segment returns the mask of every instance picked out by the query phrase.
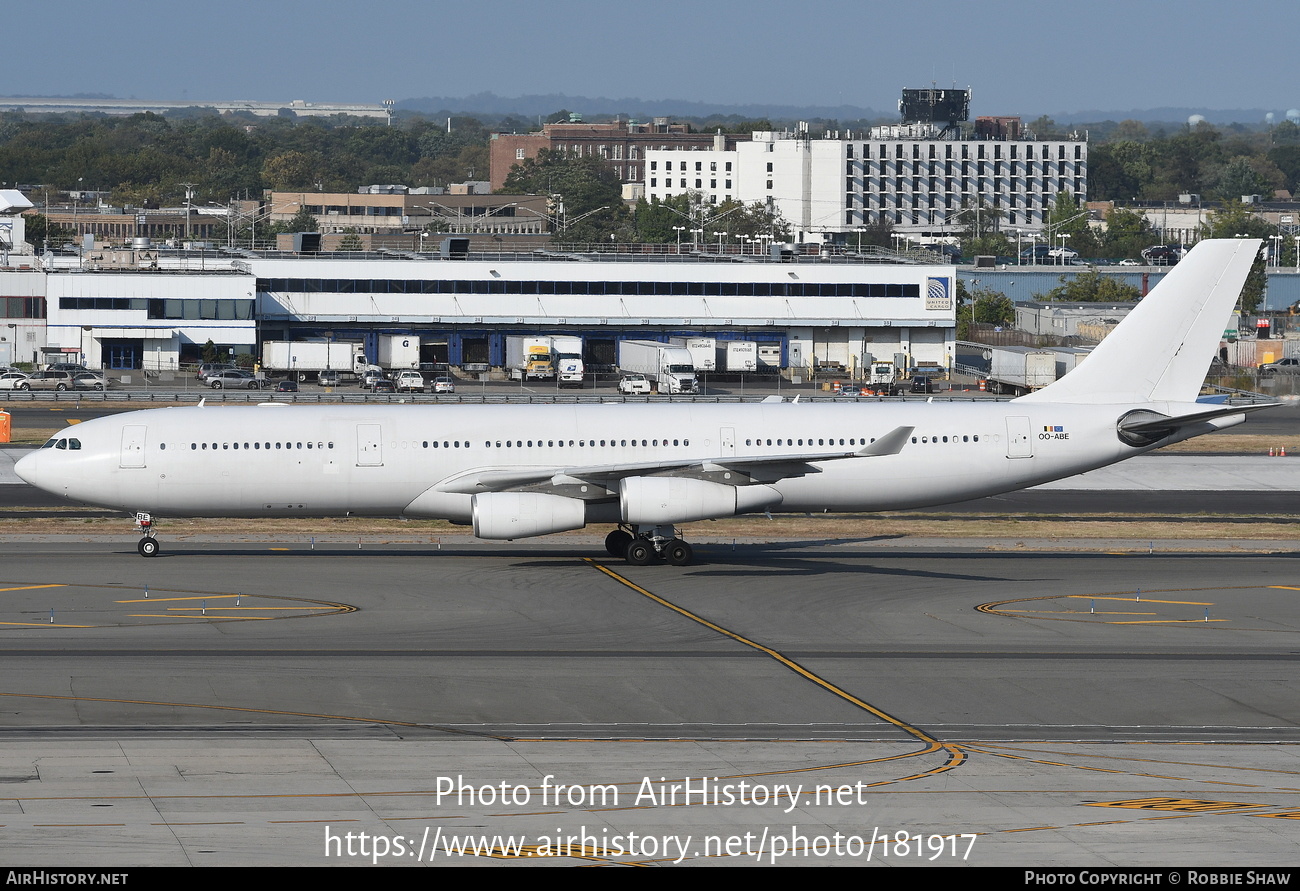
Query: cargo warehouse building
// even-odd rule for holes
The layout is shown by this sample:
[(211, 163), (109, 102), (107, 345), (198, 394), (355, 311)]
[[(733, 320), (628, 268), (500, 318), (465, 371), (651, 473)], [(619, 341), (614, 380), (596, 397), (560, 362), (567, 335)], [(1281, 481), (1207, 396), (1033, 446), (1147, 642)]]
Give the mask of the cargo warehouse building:
[(502, 367), (507, 334), (574, 334), (584, 339), (584, 358), (593, 365), (614, 365), (617, 340), (696, 335), (759, 343), (762, 372), (832, 366), (851, 373), (868, 361), (904, 355), (911, 366), (948, 367), (955, 333), (956, 268), (786, 254), (779, 258), (722, 256), (642, 257), (589, 254), (464, 255), (456, 260), (420, 253), (393, 260), (253, 254), (216, 261), (210, 251), (203, 259), (160, 250), (157, 270), (86, 271), (25, 269), (0, 271), (0, 291), (43, 302), (46, 319), (42, 336), (11, 345), (11, 361), (55, 362), (54, 354), (81, 356), (91, 367), (169, 369), (195, 360), (208, 339), (225, 352), (259, 354), (261, 342), (323, 340), (362, 343), (373, 360), (380, 337), (405, 334), (420, 339), (420, 360), (480, 371)]

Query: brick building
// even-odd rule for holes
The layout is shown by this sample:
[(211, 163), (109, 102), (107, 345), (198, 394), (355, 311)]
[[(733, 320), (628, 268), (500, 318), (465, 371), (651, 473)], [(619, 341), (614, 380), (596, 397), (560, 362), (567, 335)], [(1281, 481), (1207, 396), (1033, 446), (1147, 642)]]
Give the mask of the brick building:
[(490, 143), (490, 181), (493, 191), (502, 188), (513, 166), (537, 155), (543, 149), (566, 152), (577, 157), (598, 157), (604, 160), (623, 183), (644, 183), (644, 154), (649, 150), (724, 150), (733, 147), (738, 140), (748, 140), (748, 136), (701, 133), (692, 133), (686, 124), (672, 123), (666, 118), (656, 118), (650, 123), (619, 121), (604, 123), (586, 123), (574, 114), (568, 122), (545, 124), (541, 133), (493, 133)]

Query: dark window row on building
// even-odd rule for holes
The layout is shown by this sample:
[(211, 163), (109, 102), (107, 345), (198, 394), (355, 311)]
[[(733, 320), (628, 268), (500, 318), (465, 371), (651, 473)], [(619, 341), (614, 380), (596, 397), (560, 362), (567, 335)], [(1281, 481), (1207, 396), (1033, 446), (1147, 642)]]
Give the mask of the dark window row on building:
[(121, 298), (115, 297), (64, 297), (59, 299), (60, 310), (114, 310), (147, 311), (149, 319), (202, 320), (252, 320), (255, 315), (255, 300)]
[(45, 303), (45, 298), (39, 297), (5, 297), (0, 299), (0, 316), (7, 318), (46, 318)]
[(852, 297), (915, 298), (920, 296), (920, 286), (916, 284), (886, 283), (712, 282), (635, 282), (537, 281), (301, 279), (274, 278), (257, 280), (257, 290), (262, 293), (473, 294), (662, 296), (717, 296)]
[[(1064, 160), (1071, 156), (1077, 160), (1083, 160), (1083, 143), (1077, 143), (1069, 147), (1063, 144), (1056, 144), (1055, 149), (1045, 144), (1009, 145), (1008, 158), (1016, 158), (1049, 160), (1053, 158)], [(998, 142), (974, 144), (963, 143), (943, 142), (943, 159), (954, 159), (956, 147), (962, 159), (976, 158), (981, 159), (988, 157), (999, 159), (1004, 157), (1003, 146)], [(910, 153), (905, 151), (905, 143), (891, 141), (877, 143), (876, 158), (885, 159), (890, 156), (889, 145), (893, 146), (892, 156), (897, 159), (909, 158), (922, 159), (921, 143), (910, 142)], [(929, 140), (925, 154), (928, 159), (938, 160), (940, 143)], [(870, 159), (872, 155), (871, 144), (862, 144), (859, 156), (863, 159)], [(847, 158), (854, 158), (854, 146), (851, 142), (846, 148)], [(985, 146), (991, 146), (987, 152)]]

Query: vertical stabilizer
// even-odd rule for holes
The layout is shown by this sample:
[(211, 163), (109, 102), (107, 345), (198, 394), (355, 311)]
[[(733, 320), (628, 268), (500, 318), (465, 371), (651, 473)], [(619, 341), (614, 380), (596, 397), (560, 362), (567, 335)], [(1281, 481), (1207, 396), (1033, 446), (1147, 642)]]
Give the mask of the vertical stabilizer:
[(1079, 403), (1193, 402), (1197, 397), (1261, 242), (1255, 239), (1218, 239), (1201, 241), (1152, 290), (1081, 364), (1060, 380), (1020, 399), (1034, 402)]

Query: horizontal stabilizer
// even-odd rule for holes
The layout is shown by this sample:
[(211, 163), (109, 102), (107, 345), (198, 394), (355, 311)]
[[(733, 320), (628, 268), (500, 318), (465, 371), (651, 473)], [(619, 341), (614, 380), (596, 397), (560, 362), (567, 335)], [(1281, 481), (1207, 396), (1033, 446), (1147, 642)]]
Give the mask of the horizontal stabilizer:
[(1152, 444), (1188, 428), (1264, 409), (1276, 407), (1281, 403), (1261, 403), (1241, 406), (1227, 406), (1175, 416), (1169, 416), (1143, 409), (1129, 412), (1120, 419), (1117, 426), (1120, 437), (1131, 445), (1144, 446)]

